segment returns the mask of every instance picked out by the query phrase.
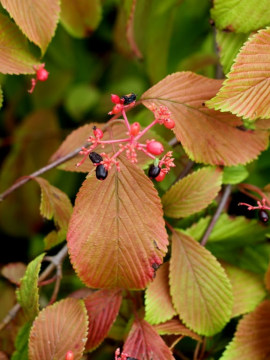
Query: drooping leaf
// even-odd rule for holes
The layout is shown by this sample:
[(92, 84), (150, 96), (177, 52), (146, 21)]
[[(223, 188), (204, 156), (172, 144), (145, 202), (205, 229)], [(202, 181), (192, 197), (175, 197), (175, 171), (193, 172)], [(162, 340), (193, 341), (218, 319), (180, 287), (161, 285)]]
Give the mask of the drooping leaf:
[(1, 3), (15, 21), (25, 35), (33, 42), (41, 48), (43, 55), (54, 34), (59, 17), (60, 9), (59, 0), (50, 0), (49, 2), (45, 0), (26, 0), (22, 1), (18, 0), (1, 0)]
[(163, 219), (160, 201), (152, 182), (138, 167), (124, 159), (120, 163), (121, 171), (117, 172), (115, 167), (110, 170), (107, 178), (103, 181), (97, 180), (93, 172), (89, 176), (83, 184), (77, 196), (73, 213), (70, 223), (67, 237), (70, 259), (79, 277), (87, 286), (97, 288), (119, 288), (142, 289), (153, 279), (154, 273), (153, 266), (161, 265), (163, 256), (166, 252), (168, 242)]
[(174, 359), (171, 352), (162, 339), (157, 333), (151, 325), (142, 319), (135, 319), (128, 336), (124, 344), (123, 352), (127, 354), (128, 356), (136, 359), (153, 360), (172, 360)]
[(30, 331), (32, 324), (31, 322), (27, 322), (19, 331), (19, 332), (16, 338), (15, 345), (16, 350), (15, 351), (12, 355), (11, 360), (28, 360), (28, 342)]
[(0, 72), (6, 74), (31, 74), (35, 72), (33, 67), (39, 65), (39, 61), (30, 53), (26, 39), (14, 23), (6, 16), (0, 14)]
[(223, 184), (237, 184), (242, 182), (247, 178), (249, 174), (245, 166), (241, 165), (236, 166), (226, 167), (225, 167), (223, 171), (223, 181), (222, 179)]
[(85, 348), (87, 350), (94, 350), (103, 340), (107, 335), (118, 314), (122, 299), (121, 290), (100, 290), (85, 298), (84, 301), (87, 310), (89, 323), (88, 330), (88, 339)]
[(211, 14), (212, 18), (215, 22), (215, 25), (221, 30), (225, 30), (240, 33), (247, 33), (264, 27), (269, 24), (270, 13), (269, 4), (267, 0), (263, 0), (259, 2), (255, 0), (215, 0), (213, 3), (213, 7), (211, 10)]
[(249, 34), (243, 33), (225, 32), (217, 29), (216, 41), (217, 41), (219, 52), (220, 57), (220, 61), (223, 67), (223, 71), (226, 75), (230, 70), (233, 63), (240, 49), (244, 43), (248, 38)]
[(220, 331), (230, 319), (233, 303), (231, 286), (224, 270), (213, 255), (191, 237), (176, 229), (173, 234), (172, 239), (172, 252), (170, 264), (170, 287), (174, 306), (185, 325), (200, 334), (208, 336), (212, 335)]
[(208, 107), (223, 111), (229, 111), (238, 116), (242, 116), (249, 119), (254, 120), (261, 118), (270, 118), (269, 104), (270, 100), (270, 94), (268, 85), (270, 74), (269, 60), (270, 48), (270, 27), (260, 31), (251, 37), (244, 45), (239, 53), (231, 70), (217, 95), (207, 102)]
[(200, 211), (209, 205), (217, 195), (221, 187), (222, 173), (219, 169), (209, 167), (205, 167), (183, 178), (174, 185), (163, 195), (162, 199), (163, 207), (165, 215), (174, 218), (185, 217)]
[(74, 356), (74, 360), (80, 360), (87, 340), (87, 331), (88, 325), (86, 308), (82, 300), (68, 298), (45, 308), (39, 314), (34, 323), (30, 333), (29, 344), (29, 360), (41, 360), (64, 359), (67, 351), (69, 350), (73, 352)]
[(236, 333), (231, 343), (227, 347), (220, 360), (243, 360), (268, 359), (270, 351), (270, 301), (266, 300), (257, 307), (255, 311), (243, 317), (239, 322)]
[(265, 280), (264, 278), (265, 282), (265, 286), (266, 288), (270, 293), (270, 262), (269, 265), (265, 274)]
[(61, 0), (61, 22), (65, 28), (72, 36), (80, 38), (86, 37), (90, 35), (94, 31), (98, 25), (101, 19), (101, 9), (102, 11), (100, 0), (89, 1), (87, 0), (78, 0), (74, 2), (73, 0)]
[(56, 226), (59, 230), (51, 232), (45, 239), (45, 249), (48, 249), (60, 243), (66, 238), (66, 234), (68, 227), (69, 220), (72, 212), (72, 205), (70, 200), (66, 194), (59, 189), (53, 186), (46, 180), (37, 176), (34, 180), (40, 185), (41, 189), (41, 198), (40, 211), (42, 216), (49, 220), (53, 218)]
[(260, 302), (262, 301), (266, 294), (264, 287), (262, 278), (260, 276), (232, 265), (226, 264), (222, 264), (227, 274), (232, 285), (233, 297), (234, 301), (233, 304), (232, 317), (238, 316), (249, 312), (253, 311)]
[(168, 76), (143, 94), (141, 99), (146, 107), (151, 107), (153, 103), (158, 107), (162, 105), (168, 107), (176, 124), (173, 130), (177, 138), (182, 144), (189, 157), (197, 162), (202, 162), (207, 164), (231, 166), (249, 162), (258, 156), (260, 152), (266, 148), (268, 143), (268, 137), (265, 131), (243, 131), (236, 126), (242, 126), (242, 121), (236, 117), (230, 114), (225, 114), (209, 109), (205, 106), (205, 102), (214, 96), (217, 92), (221, 85), (221, 81), (210, 79), (188, 72), (180, 72)]
[(177, 318), (173, 318), (173, 319), (167, 321), (161, 324), (158, 324), (153, 326), (156, 331), (161, 335), (174, 335), (172, 334), (187, 336), (193, 338), (194, 340), (201, 341), (201, 337), (197, 334), (189, 329)]
[(38, 282), (38, 277), (42, 261), (45, 254), (41, 254), (36, 258), (28, 264), (24, 277), (21, 280), (20, 286), (17, 291), (17, 299), (23, 309), (26, 316), (29, 321), (32, 321), (37, 315), (39, 311), (39, 305)]
[(1, 271), (2, 275), (3, 276), (9, 280), (11, 282), (15, 284), (19, 284), (20, 280), (24, 275), (26, 270), (26, 266), (24, 263), (18, 262), (16, 263), (10, 263), (4, 266)]
[(171, 319), (176, 313), (175, 309), (173, 307), (172, 300), (170, 295), (169, 286), (169, 264), (170, 263), (166, 262), (157, 270), (155, 280), (147, 287), (145, 294), (145, 320), (151, 324), (159, 324)]

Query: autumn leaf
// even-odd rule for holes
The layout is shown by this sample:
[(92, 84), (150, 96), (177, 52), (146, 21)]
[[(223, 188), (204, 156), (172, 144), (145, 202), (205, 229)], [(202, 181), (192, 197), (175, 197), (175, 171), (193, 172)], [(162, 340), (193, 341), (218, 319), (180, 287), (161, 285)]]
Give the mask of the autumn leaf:
[(175, 317), (176, 318), (174, 318), (163, 323), (159, 324), (153, 326), (156, 331), (161, 335), (181, 335), (190, 337), (197, 341), (201, 341), (201, 337), (194, 332), (187, 328), (181, 321), (181, 320)]
[(191, 329), (202, 335), (210, 336), (220, 331), (230, 319), (233, 303), (231, 286), (224, 270), (213, 255), (191, 237), (178, 230), (174, 230), (172, 238), (172, 253), (170, 263), (170, 288), (174, 306), (184, 324)]
[(59, 17), (60, 9), (59, 0), (50, 0), (49, 2), (46, 0), (1, 0), (1, 4), (15, 21), (25, 35), (33, 42), (41, 48), (43, 55), (54, 34)]
[(123, 352), (127, 354), (128, 356), (136, 359), (147, 360), (172, 360), (174, 359), (171, 352), (162, 339), (157, 333), (151, 325), (142, 319), (135, 319), (127, 338), (124, 344)]
[(166, 216), (174, 218), (186, 217), (200, 211), (209, 205), (217, 195), (221, 187), (222, 176), (222, 172), (218, 169), (207, 167), (198, 170), (180, 180), (176, 183), (163, 195), (162, 200), (164, 212)]
[(24, 275), (26, 270), (26, 266), (25, 264), (20, 262), (15, 262), (17, 263), (10, 263), (4, 266), (1, 271), (2, 275), (3, 276), (11, 282), (15, 284), (19, 284), (20, 280)]
[(88, 296), (84, 300), (84, 301), (88, 315), (89, 322), (88, 329), (88, 339), (85, 347), (87, 351), (94, 350), (100, 344), (107, 335), (118, 314), (122, 299), (121, 290), (99, 290)]
[(45, 308), (40, 312), (33, 325), (30, 333), (29, 344), (29, 360), (41, 360), (64, 359), (68, 349), (74, 353), (74, 360), (80, 360), (87, 340), (87, 329), (88, 325), (86, 309), (82, 300), (68, 298)]
[(231, 343), (227, 347), (220, 360), (242, 360), (269, 359), (270, 349), (270, 301), (266, 300), (257, 307), (255, 311), (243, 317), (238, 324), (236, 333)]
[(267, 147), (268, 141), (268, 136), (266, 132), (262, 131), (243, 131), (238, 127), (242, 125), (242, 121), (236, 117), (230, 114), (225, 114), (209, 109), (205, 105), (206, 101), (215, 96), (221, 85), (222, 81), (218, 80), (210, 79), (188, 72), (179, 72), (168, 76), (143, 94), (141, 99), (146, 107), (150, 108), (154, 105), (158, 107), (162, 105), (167, 106), (175, 123), (174, 132), (177, 138), (182, 144), (189, 157), (197, 162), (215, 165), (224, 165), (229, 166), (247, 163), (254, 159)]
[(269, 59), (270, 49), (270, 27), (260, 31), (251, 37), (249, 39), (242, 48), (237, 57), (234, 64), (223, 85), (215, 97), (206, 103), (208, 107), (223, 111), (229, 111), (238, 116), (242, 116), (249, 119), (254, 120), (261, 118), (270, 118), (270, 109), (269, 105), (270, 99), (269, 85), (270, 71), (270, 63)]
[(176, 313), (175, 309), (173, 307), (172, 300), (170, 295), (169, 284), (169, 262), (165, 263), (157, 270), (155, 279), (148, 287), (145, 292), (145, 320), (151, 324), (158, 324), (166, 321), (172, 318)]
[(151, 180), (136, 166), (125, 159), (121, 163), (121, 171), (119, 172), (113, 167), (105, 181), (98, 181), (93, 171), (89, 174), (78, 193), (70, 223), (67, 237), (70, 259), (79, 277), (87, 286), (97, 288), (118, 288), (143, 289), (154, 277), (154, 268), (162, 263), (162, 258), (166, 252), (168, 243), (160, 200)]

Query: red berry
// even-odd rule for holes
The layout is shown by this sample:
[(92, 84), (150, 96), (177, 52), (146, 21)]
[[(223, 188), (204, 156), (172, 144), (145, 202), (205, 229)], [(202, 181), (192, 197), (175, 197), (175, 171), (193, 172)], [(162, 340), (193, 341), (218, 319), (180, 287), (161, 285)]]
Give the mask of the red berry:
[(175, 123), (174, 120), (170, 119), (172, 118), (168, 118), (164, 120), (164, 126), (169, 129), (173, 129), (175, 127)]
[(40, 67), (36, 72), (36, 74), (37, 80), (42, 81), (46, 81), (48, 78), (49, 73), (44, 67)]
[(115, 114), (117, 114), (122, 111), (124, 106), (122, 105), (124, 104), (118, 103), (120, 104), (116, 104), (113, 108), (112, 111), (109, 112), (110, 115)]
[(68, 351), (65, 356), (65, 360), (74, 360), (74, 353), (72, 351)]
[(130, 130), (130, 135), (136, 136), (139, 132), (140, 130), (140, 124), (137, 122), (136, 122), (132, 124)]
[(101, 139), (103, 136), (103, 131), (95, 126), (93, 128), (93, 132), (94, 134), (97, 139)]
[(116, 104), (118, 104), (122, 101), (120, 101), (120, 97), (118, 96), (119, 95), (111, 94), (111, 101)]
[(166, 174), (164, 173), (166, 172), (160, 171), (159, 175), (154, 179), (159, 182), (160, 182), (164, 180)]
[(154, 155), (159, 155), (164, 151), (164, 147), (163, 146), (160, 142), (156, 141), (151, 141), (147, 143), (146, 148), (148, 152)]

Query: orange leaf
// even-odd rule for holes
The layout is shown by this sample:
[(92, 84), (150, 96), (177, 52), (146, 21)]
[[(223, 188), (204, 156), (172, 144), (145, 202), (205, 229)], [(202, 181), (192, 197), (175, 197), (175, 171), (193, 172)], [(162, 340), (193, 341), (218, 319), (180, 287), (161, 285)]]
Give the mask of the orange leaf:
[(194, 339), (194, 340), (201, 341), (201, 337), (197, 334), (195, 333), (191, 330), (186, 327), (177, 317), (174, 318), (164, 323), (155, 325), (153, 326), (156, 331), (161, 335), (181, 335), (190, 337)]
[(93, 350), (101, 343), (108, 333), (118, 314), (122, 299), (121, 291), (117, 290), (99, 290), (85, 298), (84, 301), (88, 314), (89, 319), (88, 336), (88, 340), (86, 344), (86, 350)]
[(9, 280), (11, 282), (15, 284), (19, 284), (20, 280), (24, 275), (26, 270), (26, 265), (20, 262), (15, 262), (17, 263), (10, 263), (4, 266), (1, 271), (2, 275), (3, 276)]
[(167, 262), (162, 265), (156, 272), (156, 277), (152, 283), (147, 287), (145, 294), (145, 310), (146, 314), (145, 316), (145, 320), (152, 324), (156, 324), (161, 323), (168, 320), (172, 318), (176, 313), (175, 309), (173, 307), (172, 301), (169, 290), (169, 277), (168, 279), (169, 271), (169, 263)]
[(87, 340), (87, 326), (88, 326), (86, 310), (82, 300), (68, 298), (43, 309), (35, 320), (30, 333), (29, 344), (29, 360), (41, 360), (64, 359), (65, 355), (68, 350), (73, 351), (75, 360), (81, 359), (85, 343)]
[(266, 300), (257, 307), (255, 311), (243, 317), (239, 322), (235, 336), (232, 341), (227, 347), (220, 360), (258, 360), (269, 359), (270, 349), (270, 301)]
[(168, 107), (176, 124), (174, 130), (176, 137), (182, 144), (189, 157), (197, 162), (216, 165), (224, 165), (228, 166), (247, 163), (256, 158), (262, 151), (266, 149), (268, 142), (268, 136), (266, 132), (260, 131), (243, 131), (236, 126), (242, 126), (242, 121), (236, 117), (230, 114), (225, 114), (209, 109), (205, 106), (205, 102), (214, 96), (222, 85), (220, 80), (209, 79), (189, 72), (180, 72), (168, 76), (143, 94), (141, 99), (146, 107), (150, 107), (153, 103), (157, 106), (164, 105)]
[(25, 35), (32, 41), (41, 48), (43, 55), (54, 34), (59, 17), (60, 9), (59, 0), (49, 0), (51, 1), (43, 0), (1, 0), (2, 6), (6, 9)]
[(127, 340), (125, 342), (123, 352), (127, 354), (128, 356), (136, 359), (145, 360), (172, 360), (174, 359), (169, 349), (162, 339), (157, 333), (151, 325), (144, 320), (140, 319), (136, 319), (133, 324), (128, 336)]
[(78, 193), (72, 217), (70, 223), (67, 237), (70, 259), (78, 275), (87, 286), (97, 288), (119, 288), (142, 289), (153, 279), (155, 266), (162, 263), (162, 259), (167, 250), (168, 241), (164, 223), (160, 200), (151, 180), (136, 166), (125, 159), (122, 160), (120, 173), (113, 167), (109, 172), (108, 177), (103, 181), (98, 181), (93, 173), (86, 179)]

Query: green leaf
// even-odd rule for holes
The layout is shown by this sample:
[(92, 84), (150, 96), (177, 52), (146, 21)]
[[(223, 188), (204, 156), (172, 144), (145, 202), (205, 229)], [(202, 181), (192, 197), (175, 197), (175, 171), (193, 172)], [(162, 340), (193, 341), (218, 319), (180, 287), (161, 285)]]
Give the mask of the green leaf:
[(184, 324), (199, 334), (203, 335), (210, 336), (220, 331), (230, 319), (233, 305), (232, 290), (231, 285), (225, 272), (217, 260), (211, 253), (192, 238), (179, 230), (174, 230), (172, 238), (172, 253), (170, 263), (170, 287), (174, 306)]
[(6, 16), (0, 14), (0, 72), (6, 74), (30, 74), (34, 73), (34, 66), (38, 66), (40, 64), (38, 60), (30, 53), (26, 39), (14, 23)]
[(205, 167), (187, 176), (179, 181), (166, 192), (162, 198), (163, 207), (165, 215), (173, 218), (186, 217), (200, 211), (209, 205), (217, 195), (221, 187), (222, 173), (219, 169), (211, 167)]
[(240, 183), (247, 178), (249, 174), (245, 166), (241, 165), (237, 165), (239, 166), (225, 167), (224, 166), (223, 175), (223, 181), (222, 179), (223, 184), (236, 184)]
[(75, 37), (80, 38), (87, 37), (96, 29), (100, 22), (102, 9), (100, 0), (75, 0), (77, 1), (69, 0), (61, 0), (61, 23), (70, 34)]
[(256, 0), (215, 0), (213, 3), (213, 7), (211, 10), (211, 15), (216, 25), (220, 30), (224, 30), (243, 33), (247, 33), (264, 27), (270, 23), (270, 11), (269, 4), (268, 0), (260, 0), (259, 2)]
[(36, 316), (38, 315), (39, 311), (39, 301), (38, 286), (38, 282), (39, 272), (41, 267), (41, 263), (45, 254), (42, 254), (28, 264), (24, 277), (21, 280), (20, 286), (16, 293), (18, 301), (23, 309), (26, 316), (29, 321), (33, 321)]
[(12, 355), (11, 360), (28, 360), (28, 342), (31, 326), (32, 326), (31, 322), (26, 322), (23, 326), (19, 331), (15, 341), (15, 351)]
[(3, 93), (1, 85), (0, 87), (0, 109), (2, 107), (3, 103)]

